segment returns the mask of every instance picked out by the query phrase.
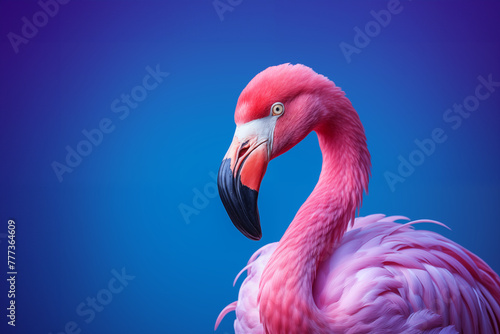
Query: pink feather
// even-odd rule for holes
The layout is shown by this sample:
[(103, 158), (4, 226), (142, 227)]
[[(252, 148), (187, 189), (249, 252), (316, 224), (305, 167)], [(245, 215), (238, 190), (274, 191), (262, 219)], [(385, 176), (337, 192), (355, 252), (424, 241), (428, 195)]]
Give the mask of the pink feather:
[[(314, 300), (319, 309), (327, 313), (334, 323), (342, 323), (342, 333), (370, 333), (385, 328), (385, 333), (459, 333), (499, 333), (500, 309), (499, 305), (498, 278), (480, 259), (453, 242), (432, 232), (409, 229), (384, 217), (374, 221), (380, 214), (356, 219), (350, 231), (345, 234), (333, 255), (320, 265), (313, 288)], [(258, 318), (258, 308), (257, 297), (262, 273), (278, 243), (271, 243), (259, 250), (247, 267), (247, 271), (252, 273), (242, 284), (238, 301), (235, 308), (238, 316), (234, 327), (240, 329), (237, 333), (259, 334), (264, 332)], [(385, 238), (382, 244), (373, 241), (385, 236), (392, 229), (392, 239)], [(484, 276), (489, 278), (485, 283), (480, 282)], [(450, 249), (459, 250), (453, 253)], [(222, 316), (228, 312), (222, 311)]]

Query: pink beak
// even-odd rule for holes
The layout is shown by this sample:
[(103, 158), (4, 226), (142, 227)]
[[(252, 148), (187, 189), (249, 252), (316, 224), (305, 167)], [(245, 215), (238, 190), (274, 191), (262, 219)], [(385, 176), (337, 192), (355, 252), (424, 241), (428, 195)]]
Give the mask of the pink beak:
[(251, 137), (241, 143), (235, 135), (232, 143), (223, 160), (219, 170), (218, 179), (218, 184), (219, 194), (226, 210), (234, 225), (247, 237), (253, 240), (259, 240), (262, 235), (259, 214), (257, 204), (258, 192), (268, 164), (269, 158), (267, 140), (258, 140), (257, 137)]

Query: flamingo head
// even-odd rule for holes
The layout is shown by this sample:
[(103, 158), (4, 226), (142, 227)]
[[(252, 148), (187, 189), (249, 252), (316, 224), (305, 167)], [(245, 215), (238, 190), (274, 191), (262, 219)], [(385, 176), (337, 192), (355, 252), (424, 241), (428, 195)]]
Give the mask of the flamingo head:
[(252, 79), (242, 92), (238, 100), (235, 113), (236, 130), (231, 144), (220, 167), (218, 175), (218, 185), (220, 197), (233, 224), (247, 237), (258, 241), (262, 235), (257, 204), (258, 191), (269, 161), (293, 147), (319, 125), (323, 117), (325, 99), (331, 99), (344, 94), (330, 80), (303, 65), (284, 64), (267, 68)]

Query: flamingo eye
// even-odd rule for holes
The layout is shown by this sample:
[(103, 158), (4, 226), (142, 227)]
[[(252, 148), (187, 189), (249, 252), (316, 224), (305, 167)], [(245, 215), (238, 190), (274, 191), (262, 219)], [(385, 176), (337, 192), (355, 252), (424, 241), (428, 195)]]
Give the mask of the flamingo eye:
[(271, 112), (273, 116), (278, 116), (283, 114), (284, 112), (284, 106), (281, 102), (277, 102), (273, 104), (271, 108)]

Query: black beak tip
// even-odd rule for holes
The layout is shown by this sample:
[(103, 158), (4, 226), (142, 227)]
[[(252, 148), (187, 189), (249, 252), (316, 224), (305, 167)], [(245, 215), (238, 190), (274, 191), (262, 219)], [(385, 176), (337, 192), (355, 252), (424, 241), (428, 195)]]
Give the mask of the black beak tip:
[(237, 229), (244, 235), (250, 239), (255, 240), (260, 240), (262, 236), (259, 214), (257, 205), (258, 193), (257, 191), (249, 188), (241, 183), (239, 175), (235, 178), (230, 168), (231, 163), (231, 159), (224, 159), (219, 170), (218, 177), (218, 188), (220, 197), (225, 208), (231, 220)]

